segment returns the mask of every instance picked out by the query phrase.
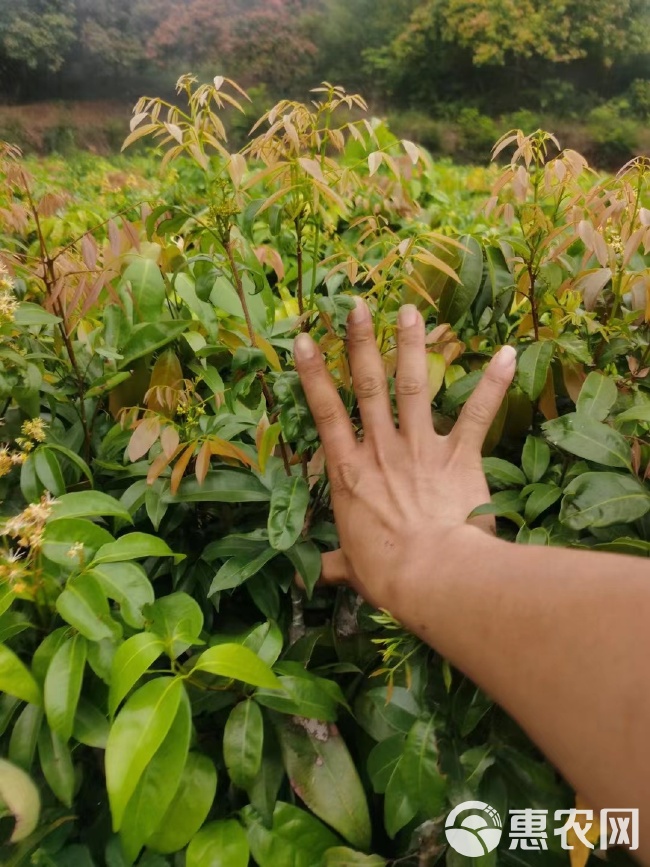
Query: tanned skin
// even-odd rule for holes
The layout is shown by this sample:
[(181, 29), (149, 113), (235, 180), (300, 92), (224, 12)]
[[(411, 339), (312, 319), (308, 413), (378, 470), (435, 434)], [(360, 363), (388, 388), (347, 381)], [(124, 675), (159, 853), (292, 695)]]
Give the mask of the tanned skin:
[(522, 726), (564, 776), (594, 809), (636, 807), (640, 809), (640, 861), (650, 864), (650, 564), (642, 559), (613, 554), (511, 544), (495, 537), (490, 519), (466, 520), (474, 508), (490, 500), (481, 462), (481, 446), (515, 373), (515, 349), (506, 346), (495, 355), (449, 436), (434, 432), (428, 391), (424, 321), (414, 305), (402, 306), (398, 319), (398, 359), (395, 383), (400, 427), (393, 423), (384, 365), (378, 352), (369, 308), (359, 299), (348, 321), (348, 355), (365, 436), (360, 443), (316, 345), (305, 332), (296, 337), (294, 359), (322, 440), (341, 550), (323, 556), (323, 582), (347, 582), (372, 605), (385, 609), (485, 690)]

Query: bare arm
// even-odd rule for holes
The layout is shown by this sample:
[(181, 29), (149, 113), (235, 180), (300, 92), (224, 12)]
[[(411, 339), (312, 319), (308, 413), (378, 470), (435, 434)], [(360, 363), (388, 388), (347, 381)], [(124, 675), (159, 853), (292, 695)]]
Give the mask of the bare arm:
[(399, 322), (397, 388), (399, 431), (393, 425), (386, 383), (367, 308), (359, 303), (349, 322), (349, 350), (354, 384), (364, 427), (364, 442), (357, 442), (343, 406), (314, 343), (305, 334), (296, 339), (296, 363), (325, 448), (341, 551), (324, 561), (325, 580), (348, 580), (369, 602), (386, 609), (480, 685), (519, 722), (566, 778), (595, 807), (638, 807), (640, 811), (640, 855), (650, 862), (650, 568), (643, 560), (625, 556), (511, 544), (494, 538), (485, 519), (470, 526), (466, 515), (490, 497), (481, 468), (480, 447), (515, 371), (514, 350), (506, 348), (496, 355), (449, 437), (438, 436), (433, 430), (427, 388), (423, 320), (413, 307), (402, 308)]

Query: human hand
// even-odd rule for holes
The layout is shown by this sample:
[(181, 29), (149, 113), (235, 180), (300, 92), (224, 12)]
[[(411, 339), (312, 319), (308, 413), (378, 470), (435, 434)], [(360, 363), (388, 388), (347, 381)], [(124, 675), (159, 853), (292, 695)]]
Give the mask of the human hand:
[[(324, 555), (322, 580), (327, 583), (349, 582), (370, 604), (395, 611), (396, 595), (405, 578), (427, 578), (435, 573), (436, 562), (452, 546), (465, 544), (468, 514), (490, 498), (481, 462), (482, 443), (512, 381), (516, 364), (515, 349), (506, 345), (494, 356), (450, 434), (444, 437), (434, 432), (428, 389), (424, 322), (415, 305), (401, 307), (398, 318), (396, 393), (400, 428), (394, 426), (383, 362), (377, 347), (370, 311), (364, 302), (358, 298), (348, 320), (348, 348), (352, 377), (364, 430), (363, 442), (356, 439), (351, 422), (314, 341), (305, 333), (298, 335), (295, 342), (296, 366), (323, 444), (341, 550)], [(493, 529), (493, 519), (475, 519), (485, 529)]]

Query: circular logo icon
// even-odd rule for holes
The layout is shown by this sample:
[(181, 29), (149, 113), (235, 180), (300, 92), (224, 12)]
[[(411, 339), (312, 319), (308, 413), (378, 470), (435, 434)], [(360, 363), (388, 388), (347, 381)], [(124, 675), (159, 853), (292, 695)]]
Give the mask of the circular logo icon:
[(456, 806), (448, 815), (445, 825), (445, 831), (448, 843), (457, 852), (467, 857), (479, 857), (487, 854), (496, 848), (501, 838), (503, 829), (501, 819), (496, 809), (486, 803), (479, 801), (466, 801)]

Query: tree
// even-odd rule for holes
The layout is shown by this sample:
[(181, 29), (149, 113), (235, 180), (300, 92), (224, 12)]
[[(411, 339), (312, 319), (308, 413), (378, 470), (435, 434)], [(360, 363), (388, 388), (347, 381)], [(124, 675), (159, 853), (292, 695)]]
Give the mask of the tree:
[(77, 36), (75, 28), (75, 0), (25, 0), (20, 5), (10, 0), (0, 0), (0, 20), (2, 24), (0, 31), (0, 71), (12, 90), (19, 92), (26, 79), (36, 72), (54, 73), (61, 69)]
[(182, 4), (173, 4), (161, 18), (148, 43), (148, 54), (162, 65), (183, 63), (193, 67), (204, 66), (242, 80), (246, 85), (264, 83), (272, 90), (285, 90), (298, 81), (312, 78), (309, 74), (316, 48), (305, 32), (303, 15), (310, 5), (310, 0), (187, 0)]
[(418, 0), (324, 0), (319, 13), (312, 19), (313, 37), (318, 46), (318, 67), (320, 76), (350, 88), (357, 88), (367, 94), (376, 82), (375, 73), (394, 40), (402, 31), (418, 4)]

